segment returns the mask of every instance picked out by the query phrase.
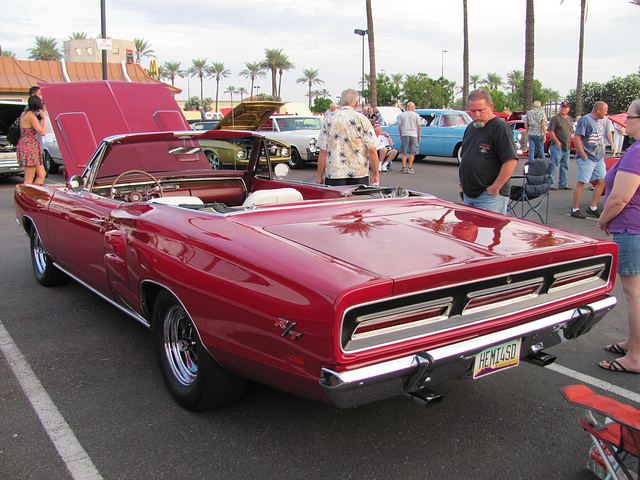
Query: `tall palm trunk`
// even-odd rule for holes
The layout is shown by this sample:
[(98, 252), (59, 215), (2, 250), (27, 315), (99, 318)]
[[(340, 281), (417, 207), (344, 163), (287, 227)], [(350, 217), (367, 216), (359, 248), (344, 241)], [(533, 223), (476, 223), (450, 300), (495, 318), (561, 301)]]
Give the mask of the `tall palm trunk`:
[(469, 89), (469, 53), (468, 30), (468, 23), (467, 0), (463, 0), (463, 92), (462, 90), (463, 97), (462, 108), (466, 110), (468, 101)]
[(580, 32), (579, 37), (579, 49), (578, 64), (577, 81), (575, 107), (575, 115), (577, 117), (582, 115), (582, 101), (583, 79), (583, 62), (584, 40), (585, 19), (586, 13), (586, 6), (587, 0), (581, 0)]
[(534, 68), (535, 61), (534, 44), (535, 40), (534, 11), (534, 0), (526, 0), (526, 20), (525, 43), (525, 61), (523, 87), (523, 108), (525, 112), (531, 109), (533, 102), (533, 90)]
[(369, 76), (369, 91), (370, 103), (373, 107), (377, 107), (377, 77), (375, 61), (375, 53), (374, 30), (371, 0), (366, 0), (367, 27), (369, 48), (370, 71)]

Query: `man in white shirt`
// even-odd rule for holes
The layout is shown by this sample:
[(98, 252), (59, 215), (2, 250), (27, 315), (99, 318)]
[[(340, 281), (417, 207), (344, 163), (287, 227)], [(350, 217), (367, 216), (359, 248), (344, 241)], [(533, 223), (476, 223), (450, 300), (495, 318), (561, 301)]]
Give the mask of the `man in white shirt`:
[(393, 148), (393, 141), (388, 133), (383, 132), (380, 124), (376, 124), (374, 128), (378, 143), (376, 148), (377, 148), (379, 159), (379, 171), (384, 172), (388, 171), (392, 162), (397, 157), (397, 149)]

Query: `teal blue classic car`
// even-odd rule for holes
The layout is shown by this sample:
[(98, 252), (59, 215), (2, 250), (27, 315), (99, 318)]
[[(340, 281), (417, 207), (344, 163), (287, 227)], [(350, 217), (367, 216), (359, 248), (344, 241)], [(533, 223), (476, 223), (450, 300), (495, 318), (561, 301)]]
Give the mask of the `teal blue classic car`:
[[(460, 163), (462, 141), (466, 126), (473, 121), (467, 112), (457, 110), (435, 109), (416, 109), (415, 112), (419, 114), (422, 120), (421, 140), (419, 144), (419, 156), (435, 156), (456, 158)], [(401, 140), (399, 134), (397, 119), (389, 125), (381, 128), (393, 138), (394, 145), (401, 146)]]

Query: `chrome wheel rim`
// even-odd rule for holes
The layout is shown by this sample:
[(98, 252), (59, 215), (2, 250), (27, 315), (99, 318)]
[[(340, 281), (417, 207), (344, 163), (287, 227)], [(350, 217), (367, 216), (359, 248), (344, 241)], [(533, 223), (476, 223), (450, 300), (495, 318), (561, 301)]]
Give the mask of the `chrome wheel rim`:
[(164, 339), (165, 353), (174, 376), (181, 385), (190, 386), (196, 381), (198, 371), (197, 352), (196, 350), (197, 342), (195, 331), (191, 322), (188, 316), (182, 307), (178, 305), (173, 305), (167, 311), (164, 318)]
[(47, 255), (41, 242), (38, 234), (34, 232), (33, 250), (33, 254), (34, 264), (38, 273), (41, 274), (45, 272), (47, 264)]
[(213, 170), (217, 170), (221, 168), (221, 162), (219, 158), (216, 153), (212, 152), (208, 152), (210, 153), (207, 153), (207, 158)]

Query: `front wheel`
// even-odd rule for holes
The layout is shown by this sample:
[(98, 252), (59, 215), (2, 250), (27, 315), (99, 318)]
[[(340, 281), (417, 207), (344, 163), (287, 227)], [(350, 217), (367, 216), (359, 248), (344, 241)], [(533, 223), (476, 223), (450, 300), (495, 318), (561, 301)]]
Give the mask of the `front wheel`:
[(212, 169), (217, 170), (221, 169), (222, 163), (220, 159), (216, 153), (211, 151), (207, 151), (209, 152), (206, 152), (206, 156)]
[(35, 226), (32, 226), (30, 232), (30, 245), (32, 265), (36, 279), (41, 285), (48, 286), (55, 286), (65, 283), (68, 279), (67, 275), (54, 266), (52, 258), (46, 252), (43, 246), (40, 238)]
[(458, 145), (454, 154), (454, 155), (457, 159), (458, 166), (459, 165), (461, 164), (462, 146), (460, 145)]
[(301, 157), (297, 149), (293, 148), (291, 150), (291, 157), (289, 161), (289, 164), (291, 168), (296, 169), (303, 169), (306, 163)]
[(201, 342), (191, 319), (180, 302), (168, 292), (162, 292), (156, 301), (153, 314), (154, 347), (162, 376), (169, 391), (176, 401), (185, 408), (194, 411), (203, 411), (230, 403), (240, 398), (246, 391), (248, 387), (247, 381), (228, 372), (212, 358)]

